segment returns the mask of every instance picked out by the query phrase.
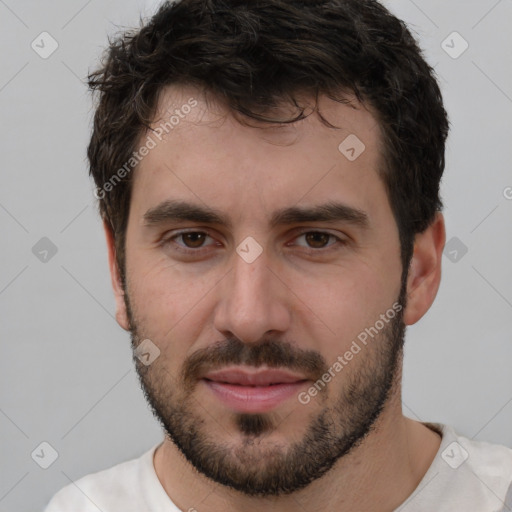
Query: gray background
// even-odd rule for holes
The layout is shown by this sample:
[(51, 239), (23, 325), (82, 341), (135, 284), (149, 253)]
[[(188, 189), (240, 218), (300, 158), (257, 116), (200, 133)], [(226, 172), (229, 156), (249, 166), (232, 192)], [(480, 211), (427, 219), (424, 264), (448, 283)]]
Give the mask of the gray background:
[[(150, 14), (157, 2), (138, 0), (66, 0), (45, 1), (0, 0), (0, 64), (1, 172), (0, 207), (1, 253), (0, 279), (1, 343), (0, 431), (1, 445), (0, 512), (41, 510), (56, 491), (80, 476), (137, 456), (161, 439), (160, 429), (146, 405), (131, 362), (129, 336), (116, 325), (103, 235), (95, 206), (85, 160), (92, 111), (90, 98), (82, 81), (97, 59), (109, 35), (119, 28), (137, 25), (139, 14)], [(512, 87), (510, 22), (512, 18), (511, 0), (446, 1), (399, 0), (386, 4), (410, 25), (438, 73), (452, 124), (447, 154), (447, 167), (442, 187), (448, 240), (456, 237), (443, 259), (443, 280), (435, 305), (418, 325), (408, 329), (404, 378), (404, 412), (412, 418), (449, 423), (465, 436), (512, 446), (512, 199), (511, 142)], [(30, 456), (43, 440), (58, 450), (59, 458), (45, 471)], [(30, 46), (42, 31), (48, 31), (60, 47), (44, 60)], [(469, 43), (469, 48), (456, 59), (446, 53), (441, 43), (455, 30)], [(31, 250), (42, 237), (48, 237), (58, 250), (41, 262)], [(451, 35), (444, 46), (453, 54), (462, 50), (462, 41)]]

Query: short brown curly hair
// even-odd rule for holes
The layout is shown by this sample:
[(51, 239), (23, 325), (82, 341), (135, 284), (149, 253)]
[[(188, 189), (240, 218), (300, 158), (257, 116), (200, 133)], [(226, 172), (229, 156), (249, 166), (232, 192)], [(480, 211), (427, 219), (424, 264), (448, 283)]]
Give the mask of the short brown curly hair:
[[(448, 132), (448, 120), (433, 69), (427, 64), (416, 42), (404, 23), (374, 0), (182, 0), (177, 2), (164, 2), (154, 16), (137, 31), (122, 33), (111, 40), (100, 68), (90, 74), (88, 82), (90, 89), (99, 93), (92, 134), (88, 149), (90, 173), (101, 190), (118, 169), (131, 157), (141, 136), (152, 122), (159, 92), (170, 84), (196, 85), (211, 93), (243, 116), (266, 122), (283, 122), (268, 116), (271, 108), (288, 101), (297, 108), (297, 115), (285, 122), (293, 122), (304, 117), (304, 109), (296, 99), (305, 93), (317, 99), (320, 93), (339, 100), (349, 91), (376, 113), (383, 139), (383, 166), (379, 171), (384, 182), (400, 236), (402, 264), (405, 272), (410, 262), (415, 234), (425, 230), (442, 207), (439, 188), (445, 164), (445, 142)], [(124, 283), (125, 236), (130, 205), (132, 173), (127, 173), (116, 186), (99, 197), (100, 213), (114, 234), (118, 266)]]

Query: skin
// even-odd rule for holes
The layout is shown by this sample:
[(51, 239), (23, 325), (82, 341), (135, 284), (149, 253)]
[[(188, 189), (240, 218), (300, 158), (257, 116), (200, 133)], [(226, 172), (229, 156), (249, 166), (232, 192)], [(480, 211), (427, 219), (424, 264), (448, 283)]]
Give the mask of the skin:
[[(178, 376), (187, 357), (217, 341), (235, 337), (249, 345), (255, 345), (269, 332), (301, 349), (319, 353), (330, 366), (349, 349), (353, 340), (390, 308), (399, 295), (402, 271), (398, 231), (384, 186), (377, 172), (380, 162), (380, 131), (373, 115), (354, 99), (350, 106), (321, 98), (319, 107), (326, 118), (341, 129), (328, 128), (314, 115), (292, 125), (272, 128), (242, 126), (223, 105), (211, 100), (206, 102), (199, 90), (186, 86), (173, 86), (163, 90), (154, 126), (193, 96), (199, 104), (144, 158), (135, 171), (126, 242), (126, 291), (120, 281), (112, 234), (105, 225), (111, 273), (117, 308), (116, 318), (121, 327), (130, 330), (125, 291), (141, 336), (155, 341), (162, 353), (155, 363), (166, 376), (166, 383), (181, 386)], [(403, 416), (401, 402), (401, 365), (387, 402), (370, 433), (323, 476), (294, 494), (264, 498), (249, 496), (214, 482), (195, 470), (167, 436), (155, 453), (154, 464), (160, 482), (175, 504), (183, 510), (194, 508), (200, 512), (269, 510), (278, 511), (368, 510), (393, 511), (412, 493), (430, 466), (440, 446), (440, 436), (420, 423)], [(414, 252), (407, 279), (407, 305), (402, 315), (405, 325), (413, 325), (428, 311), (436, 296), (440, 281), (445, 232), (443, 216), (439, 212), (430, 227), (415, 237)], [(325, 404), (318, 398), (303, 406), (292, 398), (268, 413), (276, 428), (264, 436), (261, 443), (248, 448), (256, 455), (301, 438), (311, 420)], [(333, 199), (366, 212), (370, 227), (365, 230), (344, 221), (303, 223), (270, 228), (268, 219), (275, 210), (291, 206), (313, 206)], [(230, 219), (232, 227), (183, 221), (146, 226), (143, 214), (166, 199), (180, 199), (218, 209)], [(245, 441), (225, 406), (213, 398), (203, 386), (195, 387), (192, 407), (211, 437), (235, 449)], [(376, 349), (370, 342), (329, 384), (328, 404), (342, 392), (349, 376), (359, 373)], [(201, 256), (184, 257), (175, 246), (186, 247), (184, 239), (162, 245), (160, 240), (186, 228), (209, 233)], [(310, 248), (298, 228), (327, 232), (348, 242), (324, 248)], [(340, 153), (337, 146), (351, 133), (364, 142), (365, 151), (352, 163)], [(235, 248), (250, 235), (264, 250), (250, 265), (237, 254)]]

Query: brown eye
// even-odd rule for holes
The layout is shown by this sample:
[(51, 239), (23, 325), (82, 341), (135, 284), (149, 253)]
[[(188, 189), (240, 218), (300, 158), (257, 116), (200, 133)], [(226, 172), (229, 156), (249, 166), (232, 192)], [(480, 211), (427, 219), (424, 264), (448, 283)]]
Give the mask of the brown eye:
[(304, 231), (297, 236), (296, 236), (294, 245), (303, 249), (308, 250), (310, 254), (316, 253), (319, 254), (323, 254), (331, 250), (335, 250), (345, 246), (347, 242), (343, 239), (331, 233), (322, 231)]
[(310, 247), (315, 248), (321, 248), (326, 247), (332, 235), (327, 233), (319, 232), (310, 232), (305, 234), (306, 240)]
[(165, 237), (161, 242), (161, 246), (175, 255), (188, 258), (203, 257), (206, 253), (210, 254), (213, 249), (222, 245), (216, 242), (216, 241), (207, 231), (194, 231), (183, 231), (175, 233), (174, 235)]
[(183, 233), (177, 237), (181, 237), (186, 247), (191, 248), (197, 248), (201, 247), (205, 240), (206, 234), (202, 232), (191, 232), (187, 233)]

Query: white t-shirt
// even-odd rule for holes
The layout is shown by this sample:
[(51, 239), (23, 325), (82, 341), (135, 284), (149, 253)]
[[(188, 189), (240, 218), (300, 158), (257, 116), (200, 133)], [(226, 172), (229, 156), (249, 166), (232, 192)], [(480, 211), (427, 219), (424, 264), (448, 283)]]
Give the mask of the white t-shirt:
[[(414, 492), (395, 512), (512, 512), (512, 449), (499, 445), (470, 440), (457, 434), (452, 427), (440, 424), (424, 424), (442, 434), (442, 443), (431, 466)], [(155, 445), (140, 457), (99, 472), (88, 475), (61, 489), (50, 502), (44, 512), (181, 512), (165, 491), (156, 474), (153, 463), (153, 455), (159, 445)]]

